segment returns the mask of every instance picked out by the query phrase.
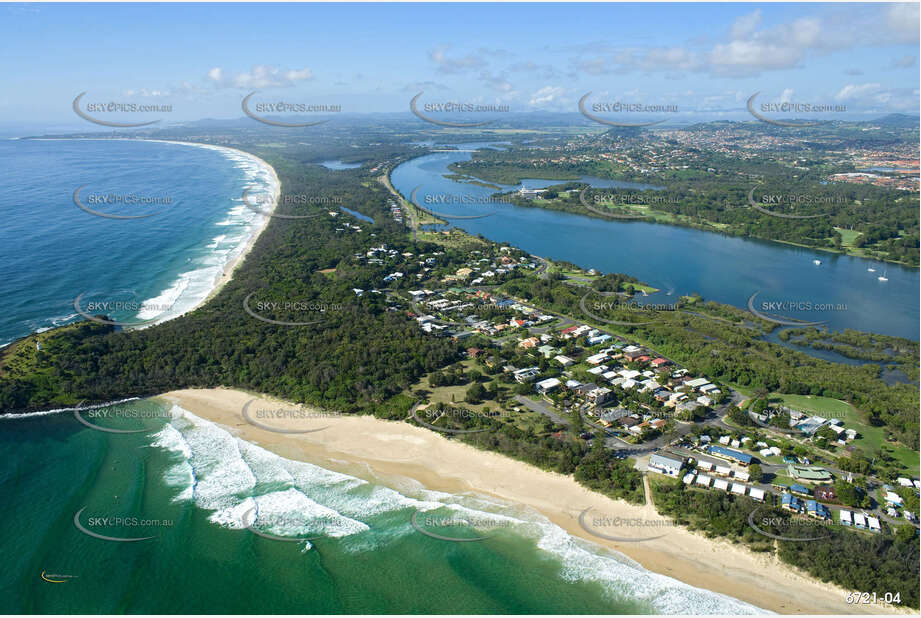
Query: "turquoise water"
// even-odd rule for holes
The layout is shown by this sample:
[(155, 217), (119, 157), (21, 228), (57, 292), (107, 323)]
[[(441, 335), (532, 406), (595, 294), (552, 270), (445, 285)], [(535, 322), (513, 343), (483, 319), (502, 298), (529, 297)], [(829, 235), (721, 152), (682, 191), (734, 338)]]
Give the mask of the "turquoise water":
[[(830, 330), (855, 329), (919, 340), (919, 270), (871, 260), (660, 224), (604, 220), (570, 213), (496, 203), (484, 206), (478, 201), (475, 213), (491, 215), (475, 219), (451, 219), (450, 224), (498, 242), (507, 242), (539, 256), (572, 262), (586, 268), (630, 274), (662, 291), (643, 300), (653, 303), (669, 303), (681, 295), (697, 292), (705, 298), (745, 308), (751, 295), (758, 292), (756, 309), (763, 303), (788, 302), (792, 308), (779, 312), (782, 316), (810, 321), (826, 321)], [(418, 186), (416, 201), (424, 206), (430, 196), (473, 196), (481, 200), (496, 190), (446, 178), (451, 163), (470, 159), (471, 152), (440, 152), (417, 157), (399, 165), (390, 175), (394, 187), (407, 199)], [(450, 203), (427, 207), (450, 215), (474, 215), (472, 207)], [(528, 188), (538, 188), (562, 181), (523, 181)], [(615, 180), (591, 183), (599, 187), (619, 186)], [(459, 148), (478, 148), (484, 144), (459, 145)], [(883, 282), (876, 277), (885, 273), (889, 281)], [(807, 303), (814, 309), (800, 310)], [(625, 186), (632, 191), (643, 187)]]
[[(254, 158), (232, 151), (167, 143), (77, 140), (0, 140), (0, 183), (5, 189), (0, 195), (0, 261), (4, 266), (0, 295), (4, 300), (4, 311), (0, 313), (0, 346), (35, 331), (67, 323), (80, 317), (73, 301), (82, 294), (78, 307), (91, 314), (106, 313), (126, 323), (167, 318), (187, 311), (207, 296), (224, 265), (240, 251), (263, 217), (241, 203), (243, 188), (251, 188), (251, 203), (258, 205), (259, 194), (270, 191), (273, 180), (269, 171)], [(116, 219), (93, 215), (74, 204), (74, 191), (82, 187), (76, 199), (90, 210), (113, 216), (148, 216), (138, 219)], [(90, 311), (92, 303), (107, 303), (112, 311)], [(123, 198), (121, 202), (91, 203), (112, 196)]]
[[(108, 428), (148, 430), (133, 434), (109, 434), (83, 426), (70, 411), (0, 419), (0, 443), (6, 464), (0, 471), (0, 492), (7, 516), (0, 532), (7, 567), (0, 574), (0, 611), (7, 613), (556, 613), (752, 613), (758, 609), (644, 570), (629, 560), (574, 539), (533, 511), (471, 495), (454, 495), (425, 490), (408, 479), (399, 490), (304, 463), (287, 460), (237, 438), (221, 428), (156, 399), (115, 404), (90, 422)], [(416, 523), (425, 529), (429, 518), (472, 521), (477, 529), (460, 524), (434, 530), (456, 538), (486, 537), (476, 542), (447, 542), (419, 533), (410, 523), (414, 513), (422, 514)], [(123, 542), (98, 539), (79, 530), (73, 518), (82, 508), (78, 522), (90, 532), (118, 539), (153, 537), (142, 541)], [(246, 524), (277, 538), (255, 535)], [(101, 520), (121, 516), (125, 523)]]
[(360, 163), (346, 163), (340, 160), (327, 160), (319, 163), (320, 165), (327, 168), (331, 170), (338, 171), (358, 168), (362, 167)]
[(343, 206), (339, 206), (340, 210), (346, 212), (359, 219), (370, 223), (374, 222), (373, 218), (360, 212), (348, 208)]

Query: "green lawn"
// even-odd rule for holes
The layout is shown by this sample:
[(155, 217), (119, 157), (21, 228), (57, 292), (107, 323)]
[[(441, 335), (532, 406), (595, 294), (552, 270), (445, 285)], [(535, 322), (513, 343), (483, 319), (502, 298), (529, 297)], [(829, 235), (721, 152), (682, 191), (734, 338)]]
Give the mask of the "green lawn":
[[(792, 484), (797, 483), (792, 477), (785, 475), (779, 474), (775, 474), (773, 478), (770, 481), (770, 483), (775, 484), (780, 484), (788, 486)], [(766, 475), (770, 473), (764, 473)]]
[(771, 398), (777, 397), (783, 400), (784, 403), (796, 409), (815, 413), (830, 418), (839, 418), (843, 420), (850, 413), (854, 422), (861, 422), (855, 409), (849, 404), (839, 400), (823, 397), (804, 395), (792, 395), (771, 393)]
[(837, 227), (833, 228), (839, 233), (842, 239), (842, 244), (846, 247), (853, 247), (854, 242), (858, 236), (862, 234), (861, 232)]
[(870, 425), (865, 422), (861, 413), (851, 405), (843, 401), (824, 397), (801, 395), (771, 394), (771, 398), (780, 398), (787, 406), (806, 412), (810, 412), (826, 418), (837, 418), (843, 421), (846, 428), (852, 428), (858, 431), (859, 437), (850, 444), (865, 451), (869, 456), (878, 451), (883, 444), (891, 448), (895, 459), (916, 476), (919, 470), (919, 461), (918, 452), (900, 444), (894, 443), (887, 443), (885, 439), (885, 428)]

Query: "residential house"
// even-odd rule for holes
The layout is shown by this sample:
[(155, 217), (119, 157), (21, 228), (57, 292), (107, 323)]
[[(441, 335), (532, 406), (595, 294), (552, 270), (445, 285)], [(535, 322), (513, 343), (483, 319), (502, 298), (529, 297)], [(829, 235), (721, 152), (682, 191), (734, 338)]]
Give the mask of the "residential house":
[(597, 387), (586, 394), (586, 401), (597, 407), (606, 403), (613, 398), (613, 393), (610, 389), (603, 387)]
[(543, 394), (548, 394), (559, 388), (561, 383), (559, 379), (555, 378), (549, 378), (536, 383), (535, 387), (538, 393)]
[(516, 381), (520, 383), (530, 382), (533, 381), (540, 372), (539, 367), (530, 367), (528, 368), (518, 369), (513, 372)]
[(563, 355), (558, 355), (554, 357), (554, 360), (561, 364), (564, 367), (568, 367), (574, 364), (575, 362), (573, 359)]
[(828, 508), (815, 500), (808, 500), (806, 503), (806, 512), (809, 516), (817, 519), (828, 520), (831, 516)]
[(665, 455), (654, 453), (650, 458), (648, 469), (673, 477), (677, 477), (684, 464), (684, 460)]
[(602, 333), (602, 334), (591, 336), (587, 338), (587, 345), (592, 346), (601, 344), (611, 339), (612, 339), (611, 335)]
[(801, 500), (789, 493), (784, 493), (782, 496), (782, 501), (781, 508), (796, 513), (802, 513), (804, 510), (804, 506)]

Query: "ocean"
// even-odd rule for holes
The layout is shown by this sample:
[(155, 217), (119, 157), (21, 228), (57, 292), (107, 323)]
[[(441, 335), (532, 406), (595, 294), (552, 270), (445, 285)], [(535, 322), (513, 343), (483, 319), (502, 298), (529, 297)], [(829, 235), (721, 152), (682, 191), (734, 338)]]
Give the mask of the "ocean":
[[(126, 325), (155, 323), (190, 310), (207, 296), (226, 264), (239, 254), (264, 221), (262, 199), (276, 190), (273, 171), (256, 158), (234, 150), (172, 143), (117, 140), (0, 140), (0, 182), (6, 189), (0, 196), (0, 260), (4, 265), (4, 275), (0, 280), (0, 296), (6, 300), (0, 316), (0, 347), (22, 336), (81, 319), (80, 311), (90, 314), (106, 313)], [(242, 198), (245, 188), (250, 206), (246, 208)], [(111, 215), (143, 218), (115, 219)]]
[[(574, 538), (529, 508), (469, 494), (455, 495), (426, 489), (408, 479), (397, 488), (282, 458), (172, 404), (154, 399), (128, 401), (81, 414), (89, 422), (102, 427), (145, 431), (118, 435), (85, 427), (70, 410), (0, 418), (0, 443), (7, 463), (0, 472), (0, 493), (8, 515), (0, 534), (8, 564), (0, 576), (0, 612), (9, 613), (485, 613), (516, 614), (759, 613), (753, 606), (647, 571), (628, 558)], [(481, 538), (472, 542), (445, 541), (420, 532), (417, 527), (451, 538)]]
[[(570, 536), (532, 509), (482, 496), (433, 491), (408, 478), (390, 485), (283, 458), (167, 402), (156, 399), (124, 401), (74, 414), (73, 409), (0, 417), (0, 442), (5, 464), (0, 470), (0, 498), (6, 515), (0, 537), (7, 563), (0, 575), (0, 613), (287, 613), (714, 614), (763, 613), (757, 607), (650, 572), (626, 557)], [(0, 142), (1, 170), (8, 189), (0, 205), (7, 218), (0, 247), (10, 276), (0, 281), (8, 306), (0, 321), (2, 341), (79, 318), (72, 300), (83, 292), (101, 294), (127, 289), (137, 298), (170, 306), (151, 316), (146, 307), (117, 314), (123, 320), (166, 319), (204, 299), (216, 275), (259, 225), (261, 216), (240, 204), (243, 188), (271, 195), (272, 174), (250, 157), (227, 151), (150, 142)], [(89, 207), (88, 194), (172, 196), (170, 204), (139, 200), (93, 204), (91, 210), (123, 216), (156, 213), (144, 219), (113, 219), (92, 214), (73, 203), (72, 192), (86, 183), (81, 203)], [(420, 527), (441, 536), (474, 541), (448, 541), (421, 532)]]

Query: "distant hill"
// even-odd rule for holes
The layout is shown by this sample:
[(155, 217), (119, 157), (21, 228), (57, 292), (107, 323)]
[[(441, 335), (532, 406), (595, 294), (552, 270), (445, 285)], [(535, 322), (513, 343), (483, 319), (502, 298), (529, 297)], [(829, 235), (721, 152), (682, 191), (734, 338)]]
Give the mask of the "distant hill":
[(919, 128), (919, 117), (900, 113), (892, 113), (875, 120), (873, 124), (878, 124), (882, 126), (898, 128)]

